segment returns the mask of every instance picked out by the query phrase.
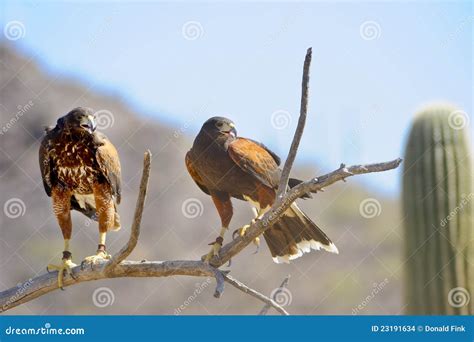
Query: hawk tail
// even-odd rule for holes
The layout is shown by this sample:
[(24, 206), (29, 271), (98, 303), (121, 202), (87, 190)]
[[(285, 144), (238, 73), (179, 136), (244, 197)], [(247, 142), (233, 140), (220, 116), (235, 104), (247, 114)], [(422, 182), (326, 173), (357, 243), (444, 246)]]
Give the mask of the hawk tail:
[(273, 258), (274, 262), (279, 263), (289, 263), (289, 261), (300, 257), (305, 253), (309, 253), (312, 249), (316, 250), (325, 249), (326, 251), (338, 254), (338, 249), (321, 229), (309, 218), (308, 218), (294, 202), (289, 209), (288, 208), (278, 222), (264, 232), (264, 236)]
[[(92, 220), (97, 221), (98, 219), (96, 212), (95, 200), (93, 194), (87, 195), (80, 195), (74, 194), (71, 198), (71, 210), (75, 210), (80, 212)], [(117, 211), (116, 203), (114, 203), (115, 214), (114, 217), (114, 225), (112, 229), (113, 231), (117, 231), (121, 229), (120, 221), (120, 217)]]

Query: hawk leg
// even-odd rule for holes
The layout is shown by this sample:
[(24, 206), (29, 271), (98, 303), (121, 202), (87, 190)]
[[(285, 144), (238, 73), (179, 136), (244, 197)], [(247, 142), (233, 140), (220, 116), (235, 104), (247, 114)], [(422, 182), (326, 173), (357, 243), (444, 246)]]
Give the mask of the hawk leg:
[(53, 270), (59, 271), (57, 277), (58, 287), (62, 290), (64, 290), (63, 285), (63, 279), (66, 274), (71, 276), (74, 280), (75, 277), (71, 269), (78, 265), (72, 263), (72, 255), (70, 251), (68, 251), (68, 240), (65, 240), (65, 250), (63, 251), (62, 264), (60, 265), (48, 264), (46, 268), (49, 273)]
[[(255, 218), (250, 222), (252, 223), (248, 225), (244, 225), (244, 226), (240, 228), (235, 230), (232, 234), (233, 239), (234, 239), (238, 236), (239, 236), (243, 237), (246, 233), (247, 229), (251, 227), (250, 226), (256, 222), (256, 220), (260, 218), (263, 214), (261, 210), (259, 212), (256, 208), (252, 207), (252, 211), (253, 211)], [(257, 237), (253, 240), (253, 242), (256, 246), (257, 247), (255, 252), (253, 253), (255, 254), (259, 252), (260, 244), (260, 239), (261, 238)]]
[(214, 242), (210, 243), (212, 247), (210, 252), (202, 258), (208, 264), (212, 257), (218, 255), (221, 247), (223, 246), (224, 236), (227, 230), (233, 215), (233, 210), (232, 205), (229, 194), (220, 192), (216, 192), (211, 194), (211, 196), (218, 212), (221, 220), (221, 230), (219, 235)]
[(81, 264), (81, 268), (84, 268), (88, 263), (93, 269), (93, 266), (98, 264), (104, 261), (111, 259), (111, 255), (106, 252), (105, 240), (106, 238), (106, 233), (100, 233), (99, 236), (99, 243), (97, 252), (95, 255), (89, 256), (84, 259)]
[(210, 243), (209, 245), (213, 245), (210, 251), (204, 258), (204, 262), (209, 263), (209, 262), (212, 258), (214, 256), (218, 255), (221, 248), (222, 247), (225, 233), (227, 231), (228, 227), (222, 227), (221, 230), (219, 237), (217, 237), (215, 242)]
[(72, 224), (70, 210), (70, 202), (71, 192), (63, 187), (57, 187), (52, 189), (52, 194), (53, 210), (63, 235), (64, 241), (64, 248), (62, 260), (62, 265), (47, 265), (47, 271), (54, 270), (58, 271), (58, 287), (64, 290), (63, 285), (63, 279), (66, 273), (73, 278), (72, 268), (76, 266), (72, 261), (72, 255), (69, 249), (69, 242), (71, 238), (72, 230)]
[(98, 216), (99, 234), (99, 242), (97, 252), (96, 254), (85, 258), (81, 264), (82, 268), (86, 264), (93, 266), (111, 258), (111, 256), (107, 253), (105, 244), (107, 231), (115, 229), (116, 219), (115, 204), (110, 187), (105, 183), (97, 183), (93, 185), (93, 190), (96, 207), (96, 215)]

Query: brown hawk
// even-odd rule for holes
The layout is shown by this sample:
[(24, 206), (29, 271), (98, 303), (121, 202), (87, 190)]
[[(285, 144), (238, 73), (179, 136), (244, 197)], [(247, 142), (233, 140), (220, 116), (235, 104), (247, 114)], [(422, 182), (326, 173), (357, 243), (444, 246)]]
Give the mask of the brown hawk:
[(105, 243), (107, 231), (120, 229), (120, 220), (116, 206), (120, 203), (121, 195), (121, 168), (117, 150), (104, 134), (97, 132), (93, 109), (80, 107), (72, 110), (64, 116), (58, 119), (55, 127), (46, 129), (46, 134), (41, 143), (39, 151), (39, 158), (41, 173), (45, 190), (52, 199), (53, 210), (64, 238), (64, 248), (61, 266), (48, 265), (48, 270), (53, 269), (58, 270), (58, 286), (62, 288), (64, 272), (72, 275), (71, 268), (76, 266), (72, 261), (72, 255), (69, 248), (72, 230), (71, 213), (72, 209), (79, 211), (91, 219), (98, 221), (99, 231), (99, 243), (97, 253), (85, 259), (83, 263), (95, 263), (102, 259), (111, 258), (106, 251)]
[[(281, 174), (279, 166), (280, 160), (277, 155), (262, 144), (249, 139), (238, 137), (234, 124), (231, 120), (221, 117), (213, 117), (206, 121), (194, 141), (192, 148), (186, 155), (186, 166), (193, 179), (202, 191), (211, 196), (221, 219), (222, 228), (219, 236), (213, 244), (211, 252), (207, 255), (206, 260), (217, 254), (223, 242), (224, 235), (229, 226), (233, 213), (231, 198), (235, 198), (247, 201), (254, 205), (257, 218), (261, 217), (274, 203)], [(322, 248), (330, 252), (338, 253), (337, 248), (319, 227), (293, 203), (276, 224), (266, 230), (263, 234), (275, 262), (288, 262), (299, 257), (313, 249), (318, 250)], [(296, 179), (290, 179), (289, 185), (293, 186), (301, 182)], [(240, 229), (240, 235), (245, 234), (246, 226)]]

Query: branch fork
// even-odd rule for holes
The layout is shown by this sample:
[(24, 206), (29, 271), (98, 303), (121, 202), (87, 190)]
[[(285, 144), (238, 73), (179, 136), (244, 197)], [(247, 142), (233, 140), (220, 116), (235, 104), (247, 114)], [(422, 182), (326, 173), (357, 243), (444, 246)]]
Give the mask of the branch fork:
[[(220, 250), (219, 255), (215, 256), (207, 263), (202, 261), (184, 260), (156, 261), (131, 261), (125, 260), (132, 252), (138, 243), (151, 166), (151, 151), (145, 151), (143, 170), (136, 207), (129, 240), (124, 247), (109, 260), (98, 264), (91, 268), (82, 269), (79, 265), (72, 270), (75, 279), (68, 277), (64, 277), (64, 287), (69, 286), (83, 282), (109, 278), (128, 277), (149, 277), (188, 276), (213, 277), (217, 280), (214, 295), (217, 299), (223, 295), (225, 282), (265, 303), (265, 307), (261, 310), (260, 314), (266, 314), (270, 306), (283, 315), (289, 314), (276, 300), (277, 293), (274, 294), (274, 298), (270, 298), (247, 286), (219, 268), (235, 256), (277, 221), (294, 201), (306, 194), (318, 192), (338, 181), (345, 181), (349, 177), (361, 174), (386, 171), (397, 168), (401, 164), (401, 159), (397, 159), (387, 162), (365, 165), (356, 165), (348, 167), (344, 164), (334, 171), (301, 183), (288, 191), (287, 185), (289, 177), (297, 152), (304, 129), (307, 113), (309, 93), (309, 73), (312, 56), (312, 51), (310, 47), (307, 51), (303, 69), (301, 105), (298, 123), (288, 155), (285, 163), (277, 192), (277, 199), (272, 207), (259, 219), (252, 221), (249, 228), (244, 236), (240, 236), (223, 246)], [(53, 271), (28, 280), (17, 286), (0, 292), (0, 312), (6, 311), (50, 292), (58, 289), (57, 275)], [(289, 279), (285, 279), (280, 288), (286, 288)]]

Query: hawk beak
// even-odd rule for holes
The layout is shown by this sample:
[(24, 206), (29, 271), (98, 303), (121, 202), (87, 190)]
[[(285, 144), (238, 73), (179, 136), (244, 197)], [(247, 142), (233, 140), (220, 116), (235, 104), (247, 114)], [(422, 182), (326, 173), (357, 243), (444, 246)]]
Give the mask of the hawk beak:
[(229, 124), (230, 127), (229, 134), (233, 137), (235, 138), (237, 136), (237, 132), (234, 124), (232, 123)]
[(91, 115), (89, 115), (82, 120), (81, 121), (81, 126), (89, 131), (89, 133), (93, 133), (96, 129), (96, 123), (93, 116)]
[(91, 115), (88, 116), (89, 126), (90, 129), (93, 133), (96, 130), (97, 126), (97, 125), (93, 116)]

